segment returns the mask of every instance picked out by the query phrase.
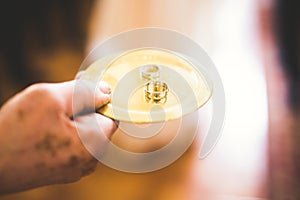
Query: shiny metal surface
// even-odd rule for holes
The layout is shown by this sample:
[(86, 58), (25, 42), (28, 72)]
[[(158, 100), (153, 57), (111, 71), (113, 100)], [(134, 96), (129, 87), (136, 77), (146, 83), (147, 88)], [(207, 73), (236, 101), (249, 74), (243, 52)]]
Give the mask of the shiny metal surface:
[[(159, 49), (147, 48), (129, 51), (123, 54), (115, 56), (107, 66), (103, 67), (103, 59), (99, 60), (95, 62), (87, 68), (83, 77), (95, 81), (103, 80), (110, 84), (112, 88), (112, 97), (111, 102), (99, 110), (101, 114), (117, 120), (139, 123), (146, 123), (166, 121), (179, 118), (192, 112), (197, 110), (207, 102), (212, 94), (212, 90), (203, 74), (185, 58), (179, 55), (169, 51)], [(151, 79), (163, 82), (166, 86), (160, 87), (163, 90), (157, 95), (152, 94), (145, 92), (145, 86)], [(149, 69), (149, 66), (159, 66), (154, 68)], [(146, 70), (145, 66), (148, 66)]]

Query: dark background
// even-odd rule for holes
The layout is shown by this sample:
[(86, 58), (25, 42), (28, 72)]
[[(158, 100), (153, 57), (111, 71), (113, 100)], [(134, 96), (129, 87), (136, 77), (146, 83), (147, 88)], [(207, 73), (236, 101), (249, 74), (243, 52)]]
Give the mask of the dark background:
[(0, 6), (0, 22), (1, 26), (0, 37), (0, 63), (1, 67), (0, 72), (0, 105), (4, 103), (9, 97), (33, 83), (40, 82), (51, 82), (64, 81), (73, 78), (77, 71), (83, 58), (84, 46), (88, 28), (88, 21), (93, 0), (59, 0), (43, 1), (37, 0), (17, 1), (13, 0), (11, 1), (1, 1)]

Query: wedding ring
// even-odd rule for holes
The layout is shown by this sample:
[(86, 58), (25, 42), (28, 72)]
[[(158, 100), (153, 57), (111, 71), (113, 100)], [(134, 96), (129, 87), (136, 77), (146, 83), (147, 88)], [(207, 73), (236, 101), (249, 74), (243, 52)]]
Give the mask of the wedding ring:
[(159, 78), (160, 74), (160, 67), (158, 65), (152, 64), (147, 64), (145, 65), (144, 65), (140, 67), (140, 71), (142, 78), (149, 80), (154, 80), (158, 78)]
[(167, 84), (161, 81), (151, 81), (147, 83), (146, 83), (144, 87), (146, 101), (148, 102), (161, 103), (165, 103), (167, 99), (167, 94), (169, 90)]

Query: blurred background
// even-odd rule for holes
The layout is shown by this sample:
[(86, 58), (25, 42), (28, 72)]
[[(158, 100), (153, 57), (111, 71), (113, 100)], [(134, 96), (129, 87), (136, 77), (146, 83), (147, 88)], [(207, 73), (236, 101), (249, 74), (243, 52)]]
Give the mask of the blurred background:
[(57, 0), (47, 1), (30, 0), (26, 1), (7, 1), (1, 2), (0, 11), (1, 28), (0, 37), (1, 44), (0, 61), (0, 98), (2, 104), (10, 97), (30, 84), (37, 82), (57, 82), (69, 80), (74, 78), (86, 54), (98, 44), (111, 35), (134, 28), (149, 26), (161, 27), (176, 30), (192, 38), (207, 51), (218, 69), (225, 88), (226, 100), (226, 120), (222, 135), (213, 152), (205, 160), (199, 160), (198, 155), (201, 142), (200, 136), (183, 156), (173, 164), (161, 170), (145, 174), (129, 174), (116, 171), (100, 164), (95, 173), (88, 176), (76, 183), (44, 187), (11, 195), (1, 196), (0, 199), (7, 200), (67, 199), (74, 200), (89, 199), (126, 200), (155, 199), (171, 200), (182, 199), (267, 199), (268, 195), (267, 184), (268, 173), (267, 142), (268, 114), (267, 95), (263, 56), (260, 42), (261, 16), (261, 11), (269, 7), (269, 1), (239, 0), (162, 0), (84, 0)]
[(77, 0), (73, 1), (69, 0), (59, 1), (60, 0), (48, 1), (29, 0), (25, 2), (21, 1), (9, 1), (1, 2), (0, 11), (0, 21), (1, 25), (0, 40), (0, 61), (1, 65), (0, 78), (1, 82), (0, 87), (0, 94), (1, 104), (14, 94), (30, 84), (37, 82), (53, 82), (69, 80), (73, 78), (84, 57), (84, 50), (88, 27), (88, 22), (93, 2), (92, 0), (83, 1)]

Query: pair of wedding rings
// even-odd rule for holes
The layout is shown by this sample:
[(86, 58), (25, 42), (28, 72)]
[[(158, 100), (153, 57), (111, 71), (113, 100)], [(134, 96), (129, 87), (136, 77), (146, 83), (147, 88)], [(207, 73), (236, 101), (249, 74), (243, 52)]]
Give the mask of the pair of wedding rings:
[(168, 85), (160, 80), (159, 81), (161, 67), (157, 65), (153, 64), (149, 64), (141, 66), (141, 70), (140, 70), (142, 78), (149, 80), (144, 86), (145, 98), (147, 102), (161, 104), (165, 103), (167, 100), (167, 95), (169, 90)]

